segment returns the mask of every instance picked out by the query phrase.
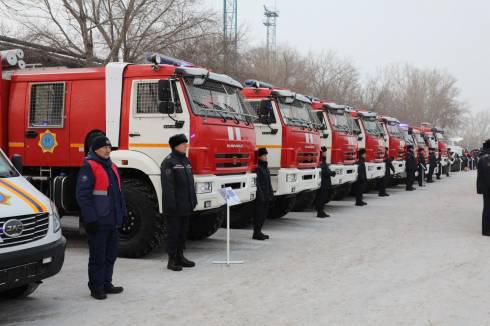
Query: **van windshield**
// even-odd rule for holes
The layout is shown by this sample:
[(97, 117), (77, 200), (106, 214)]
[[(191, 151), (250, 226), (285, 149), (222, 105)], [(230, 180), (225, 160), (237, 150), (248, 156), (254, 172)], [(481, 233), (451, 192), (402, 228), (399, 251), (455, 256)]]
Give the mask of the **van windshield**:
[(239, 88), (234, 87), (214, 81), (208, 80), (202, 85), (193, 85), (193, 78), (186, 78), (186, 85), (190, 96), (193, 112), (198, 115), (230, 119), (253, 122), (257, 117), (250, 106), (246, 104), (242, 96)]
[(18, 177), (18, 174), (11, 164), (10, 163), (0, 151), (0, 178)]

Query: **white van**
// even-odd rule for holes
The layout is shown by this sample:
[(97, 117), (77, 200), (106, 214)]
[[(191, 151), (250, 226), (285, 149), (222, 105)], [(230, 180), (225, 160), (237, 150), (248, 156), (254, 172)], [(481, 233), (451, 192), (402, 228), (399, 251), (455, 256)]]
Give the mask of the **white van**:
[(55, 205), (32, 185), (17, 171), (0, 148), (0, 297), (7, 298), (25, 297), (34, 291), (42, 280), (56, 274), (61, 270), (64, 260), (64, 254), (67, 240), (62, 236), (60, 220)]

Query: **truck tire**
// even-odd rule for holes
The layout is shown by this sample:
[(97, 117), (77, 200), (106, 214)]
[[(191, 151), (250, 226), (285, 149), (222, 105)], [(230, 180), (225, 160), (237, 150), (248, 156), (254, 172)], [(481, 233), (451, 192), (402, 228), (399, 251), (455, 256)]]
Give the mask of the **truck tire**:
[(194, 240), (201, 240), (207, 238), (216, 233), (223, 223), (223, 220), (226, 219), (226, 206), (219, 209), (220, 210), (209, 212), (205, 211), (201, 212), (196, 212), (191, 216), (188, 234), (188, 238)]
[(40, 284), (40, 282), (33, 282), (19, 287), (10, 289), (2, 292), (0, 292), (0, 297), (4, 299), (21, 299), (26, 297), (34, 292)]
[(274, 202), (272, 204), (271, 209), (270, 207), (268, 218), (273, 219), (281, 218), (291, 211), (294, 207), (296, 201), (296, 197), (288, 197), (283, 196), (279, 197), (276, 197)]
[(120, 231), (119, 252), (119, 257), (136, 258), (144, 256), (154, 249), (160, 246), (164, 238), (165, 234), (164, 222), (162, 216), (159, 212), (158, 201), (152, 188), (146, 182), (136, 179), (122, 179), (122, 188), (127, 207), (128, 215), (124, 220)]
[[(255, 202), (253, 201), (238, 206), (230, 207), (230, 228), (237, 229), (245, 228), (251, 224), (255, 211)], [(226, 229), (226, 215), (223, 220), (222, 227)]]
[(293, 209), (294, 212), (300, 212), (312, 207), (316, 197), (316, 191), (304, 191), (297, 196), (296, 199)]

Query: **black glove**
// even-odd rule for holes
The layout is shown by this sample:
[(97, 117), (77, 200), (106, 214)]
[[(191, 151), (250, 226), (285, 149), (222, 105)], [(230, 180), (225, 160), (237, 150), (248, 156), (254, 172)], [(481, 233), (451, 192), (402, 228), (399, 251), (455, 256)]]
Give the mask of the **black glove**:
[(92, 222), (90, 223), (86, 223), (85, 225), (85, 229), (88, 234), (92, 234), (96, 233), (99, 229), (99, 224), (96, 222)]

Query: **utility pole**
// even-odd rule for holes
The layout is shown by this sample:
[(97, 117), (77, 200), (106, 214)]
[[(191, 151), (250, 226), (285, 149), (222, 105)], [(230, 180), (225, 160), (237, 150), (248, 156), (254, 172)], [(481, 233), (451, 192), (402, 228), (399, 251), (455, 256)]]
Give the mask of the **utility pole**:
[(223, 33), (224, 67), (226, 73), (229, 69), (236, 73), (238, 54), (238, 13), (237, 0), (224, 0), (223, 9)]
[(275, 61), (276, 49), (276, 35), (277, 19), (279, 16), (279, 11), (277, 11), (275, 7), (274, 10), (269, 9), (264, 4), (264, 15), (265, 17), (264, 24), (267, 30), (267, 39), (266, 41), (268, 66), (271, 67)]

